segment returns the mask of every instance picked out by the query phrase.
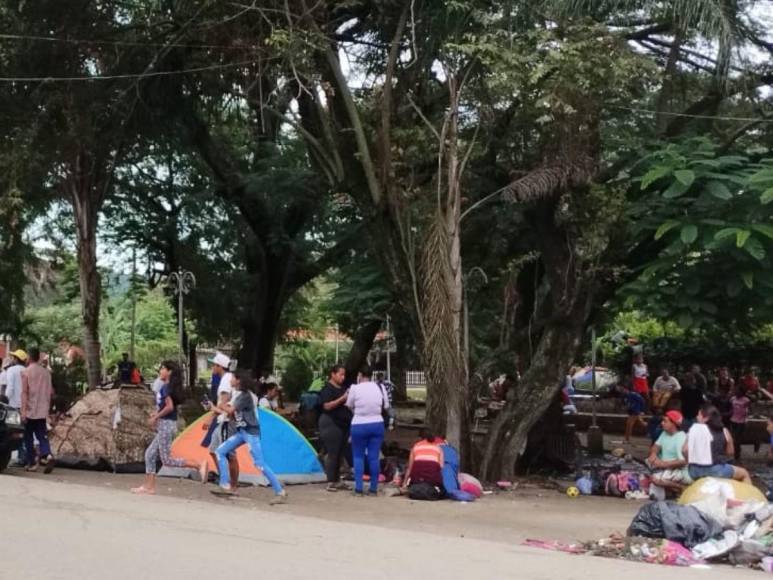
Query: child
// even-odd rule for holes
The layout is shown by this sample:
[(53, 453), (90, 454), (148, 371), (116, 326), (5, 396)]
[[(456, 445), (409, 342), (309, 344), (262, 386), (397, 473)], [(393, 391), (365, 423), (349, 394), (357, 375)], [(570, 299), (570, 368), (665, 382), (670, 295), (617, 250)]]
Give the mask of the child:
[(633, 381), (633, 390), (640, 395), (647, 401), (649, 400), (648, 367), (644, 362), (643, 355), (637, 354), (634, 358), (632, 367)]
[(737, 462), (741, 457), (741, 450), (742, 438), (745, 431), (751, 400), (746, 395), (746, 388), (742, 385), (738, 385), (734, 396), (730, 400), (732, 407), (732, 413), (729, 420), (729, 427), (735, 444), (734, 449), (734, 457)]
[(625, 435), (625, 442), (629, 442), (635, 425), (639, 424), (646, 429), (647, 425), (643, 418), (646, 403), (642, 395), (637, 392), (632, 392), (625, 384), (622, 388), (623, 398), (629, 415), (626, 422)]

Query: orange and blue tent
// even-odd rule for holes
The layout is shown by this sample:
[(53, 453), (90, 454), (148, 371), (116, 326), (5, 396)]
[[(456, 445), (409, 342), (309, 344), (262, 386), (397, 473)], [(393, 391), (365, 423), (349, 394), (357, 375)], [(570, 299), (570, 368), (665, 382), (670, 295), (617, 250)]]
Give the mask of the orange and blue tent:
[[(292, 484), (322, 482), (326, 481), (325, 474), (316, 451), (312, 445), (294, 425), (278, 414), (263, 408), (258, 408), (258, 415), (261, 433), (261, 445), (265, 461), (283, 483)], [(201, 446), (201, 442), (206, 433), (206, 427), (213, 418), (213, 414), (206, 413), (181, 432), (172, 444), (171, 456), (198, 463), (207, 460), (211, 471), (217, 470), (207, 448)], [(239, 482), (268, 486), (268, 482), (259, 469), (254, 466), (247, 445), (237, 448), (237, 459), (240, 469)], [(173, 477), (192, 477), (195, 473), (189, 469), (164, 466), (158, 475)]]

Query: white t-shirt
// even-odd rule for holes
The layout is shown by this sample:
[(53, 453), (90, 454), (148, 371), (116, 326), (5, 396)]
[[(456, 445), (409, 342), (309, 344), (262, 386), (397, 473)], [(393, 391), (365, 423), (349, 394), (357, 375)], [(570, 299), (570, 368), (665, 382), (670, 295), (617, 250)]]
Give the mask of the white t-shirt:
[[(218, 399), (217, 403), (221, 402), (220, 401), (220, 395), (224, 393), (229, 394), (229, 401), (233, 394), (234, 389), (231, 385), (231, 381), (233, 374), (227, 371), (223, 376), (218, 387), (217, 393), (218, 395)], [(217, 422), (219, 423), (223, 423), (229, 420), (229, 418), (226, 414), (222, 413), (218, 415)]]
[(16, 364), (7, 369), (6, 374), (7, 385), (6, 388), (6, 395), (9, 401), (9, 406), (16, 409), (21, 409), (22, 379), (22, 374), (25, 368), (24, 366)]
[(0, 373), (0, 388), (5, 387), (7, 384), (7, 374), (6, 370), (3, 369)]
[(389, 408), (388, 394), (375, 382), (368, 381), (357, 384), (351, 386), (347, 397), (346, 406), (353, 410), (354, 416), (352, 420), (352, 425), (383, 422), (382, 411)]
[(270, 410), (275, 411), (278, 409), (278, 403), (276, 399), (271, 400), (264, 396), (264, 397), (260, 398), (259, 406)]
[(681, 386), (679, 382), (675, 377), (671, 376), (667, 379), (666, 379), (661, 376), (659, 376), (654, 383), (653, 388), (655, 391), (659, 391), (676, 392), (680, 390)]
[(645, 378), (648, 376), (648, 372), (647, 365), (642, 363), (643, 364), (634, 364), (633, 366), (634, 376), (637, 378)]
[(714, 439), (707, 425), (699, 423), (695, 423), (690, 429), (688, 435), (688, 455), (687, 459), (690, 464), (702, 466), (709, 466), (713, 465), (712, 458), (711, 444)]

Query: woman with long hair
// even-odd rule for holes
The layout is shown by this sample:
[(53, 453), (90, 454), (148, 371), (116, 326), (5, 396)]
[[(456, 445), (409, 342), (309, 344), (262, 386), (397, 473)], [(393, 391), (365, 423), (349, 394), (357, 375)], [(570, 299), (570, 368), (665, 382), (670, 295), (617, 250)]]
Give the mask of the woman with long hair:
[(402, 489), (406, 492), (411, 484), (426, 483), (442, 488), (443, 484), (442, 470), (444, 462), (444, 456), (442, 446), (445, 442), (442, 437), (438, 437), (429, 429), (424, 429), (421, 434), (421, 440), (414, 444), (411, 450)]
[(728, 463), (728, 458), (734, 456), (734, 444), (732, 436), (728, 429), (724, 427), (721, 415), (716, 407), (712, 405), (704, 405), (698, 413), (697, 421), (690, 429), (685, 447), (688, 464), (688, 471), (691, 479), (696, 480), (705, 477), (711, 477), (732, 479), (746, 483), (751, 483), (751, 479), (747, 470)]
[(198, 468), (198, 464), (181, 459), (171, 457), (171, 449), (172, 443), (177, 433), (177, 409), (181, 400), (182, 384), (182, 374), (178, 365), (172, 361), (167, 360), (160, 365), (158, 375), (162, 385), (155, 394), (156, 403), (154, 412), (149, 417), (149, 425), (156, 430), (156, 435), (146, 450), (145, 455), (145, 466), (146, 470), (145, 481), (140, 487), (134, 488), (130, 491), (137, 494), (151, 495), (155, 494), (157, 465), (159, 458), (164, 466), (177, 467)]

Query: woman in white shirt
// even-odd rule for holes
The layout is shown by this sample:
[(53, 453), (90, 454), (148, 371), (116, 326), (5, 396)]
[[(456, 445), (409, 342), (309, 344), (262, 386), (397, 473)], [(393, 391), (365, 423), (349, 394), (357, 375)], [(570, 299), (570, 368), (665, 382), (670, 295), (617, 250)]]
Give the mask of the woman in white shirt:
[(697, 422), (690, 428), (685, 446), (685, 453), (687, 458), (689, 476), (695, 481), (704, 477), (726, 478), (747, 483), (751, 483), (749, 472), (745, 469), (729, 464), (726, 459), (733, 456), (734, 450), (734, 444), (731, 433), (724, 427), (719, 411), (713, 405), (704, 405), (700, 410), (697, 417)]
[(353, 458), (355, 477), (355, 495), (363, 496), (363, 480), (365, 460), (367, 454), (370, 476), (369, 495), (377, 495), (380, 469), (379, 460), (380, 449), (384, 439), (385, 427), (382, 412), (389, 408), (389, 400), (385, 391), (376, 383), (371, 380), (372, 373), (369, 368), (365, 367), (358, 374), (358, 383), (351, 387), (345, 404), (353, 411), (353, 417), (351, 425), (351, 434)]

